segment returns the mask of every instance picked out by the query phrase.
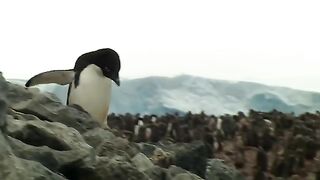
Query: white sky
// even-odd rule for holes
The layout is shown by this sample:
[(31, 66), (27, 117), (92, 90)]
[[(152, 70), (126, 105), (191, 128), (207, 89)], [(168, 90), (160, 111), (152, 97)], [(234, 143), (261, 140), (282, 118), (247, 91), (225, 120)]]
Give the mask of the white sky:
[(265, 1), (251, 0), (222, 1), (182, 0), (164, 0), (158, 1), (144, 0), (89, 1), (61, 0), (50, 1), (38, 0), (20, 0), (0, 1), (0, 69), (7, 78), (18, 78), (27, 79), (37, 73), (48, 70), (72, 68), (77, 57), (83, 53), (101, 48), (108, 47), (115, 49), (119, 54), (122, 62), (121, 77), (132, 78), (143, 77), (151, 75), (172, 76), (182, 74), (189, 74), (218, 79), (251, 81), (274, 85), (286, 86), (306, 90), (320, 91), (320, 6), (317, 1), (271, 0)]

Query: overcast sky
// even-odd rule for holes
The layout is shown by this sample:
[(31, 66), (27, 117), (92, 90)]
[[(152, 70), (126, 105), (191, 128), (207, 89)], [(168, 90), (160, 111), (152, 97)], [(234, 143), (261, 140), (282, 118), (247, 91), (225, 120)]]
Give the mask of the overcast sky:
[(169, 0), (153, 1), (149, 0), (105, 1), (56, 0), (51, 2), (40, 0), (20, 0), (0, 1), (0, 69), (7, 78), (18, 78), (27, 79), (37, 73), (48, 70), (72, 68), (77, 57), (86, 52), (101, 48), (110, 47), (118, 52), (122, 62), (121, 77), (130, 78), (144, 77), (152, 75), (171, 76), (182, 74), (189, 74), (218, 79), (252, 81), (307, 90), (320, 91), (320, 7), (317, 1), (290, 1), (275, 0), (261, 1), (255, 0), (249, 1), (239, 0), (233, 1)]

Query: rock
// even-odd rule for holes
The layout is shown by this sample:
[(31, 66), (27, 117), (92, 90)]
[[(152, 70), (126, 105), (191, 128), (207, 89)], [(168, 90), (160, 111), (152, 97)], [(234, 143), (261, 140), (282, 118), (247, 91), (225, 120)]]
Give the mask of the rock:
[(6, 129), (6, 120), (7, 114), (6, 116), (7, 108), (6, 100), (8, 85), (3, 78), (0, 72), (0, 170), (0, 179), (3, 180), (22, 180), (20, 179), (29, 180), (39, 179), (48, 180), (65, 180), (65, 178), (51, 171), (39, 163), (38, 162), (21, 159), (15, 156), (12, 149), (7, 141), (8, 137), (3, 134)]
[(129, 159), (133, 157), (137, 154), (139, 153), (138, 147), (133, 143), (130, 142), (126, 139), (118, 137), (115, 138), (111, 140), (107, 140), (100, 144), (97, 148), (97, 155), (101, 156), (112, 157), (115, 155), (119, 155), (124, 156)]
[(7, 108), (6, 97), (7, 95), (8, 87), (7, 83), (2, 76), (2, 74), (0, 71), (0, 130), (4, 129), (6, 124), (6, 114)]
[(86, 151), (89, 151), (93, 148), (87, 144), (79, 132), (72, 128), (65, 126), (64, 124), (53, 122), (34, 120), (25, 121), (10, 119), (7, 127), (8, 131), (8, 135), (30, 145), (39, 147), (40, 146), (47, 146), (52, 149), (60, 151), (66, 151), (70, 150), (79, 149)]
[(206, 148), (203, 142), (197, 141), (190, 143), (179, 143), (161, 147), (163, 150), (169, 153), (171, 157), (173, 162), (171, 163), (173, 164), (191, 172), (201, 177), (205, 177), (205, 172), (208, 156), (207, 158), (208, 153), (206, 152)]
[(187, 173), (181, 173), (183, 174), (179, 174), (172, 179), (173, 180), (201, 180), (203, 179), (193, 174)]
[(144, 172), (147, 176), (153, 180), (166, 180), (167, 169), (159, 167), (160, 166), (156, 166), (154, 165), (153, 167), (144, 171)]
[(180, 143), (174, 144), (170, 143), (165, 145), (162, 143), (157, 146), (155, 145), (144, 143), (138, 143), (141, 152), (145, 154), (154, 164), (164, 168), (168, 168), (169, 166), (173, 164), (189, 171), (200, 176), (200, 177), (204, 177), (206, 168), (207, 158), (206, 148), (203, 142), (197, 141), (191, 143)]
[[(106, 175), (104, 178), (104, 179), (108, 179), (113, 180), (111, 179), (118, 180), (145, 180), (149, 179), (146, 175), (142, 173), (135, 168), (129, 163), (127, 162), (115, 160), (112, 160), (109, 162), (109, 159), (104, 159), (97, 167), (102, 170), (106, 170), (107, 177)], [(107, 161), (108, 161), (108, 164), (107, 162), (105, 167), (103, 164)], [(105, 174), (104, 172), (103, 176)]]
[(91, 129), (98, 127), (98, 123), (92, 119), (92, 117), (88, 113), (79, 110), (73, 107), (67, 106), (62, 105), (57, 98), (50, 94), (46, 94), (36, 93), (29, 90), (21, 86), (9, 83), (9, 89), (8, 98), (9, 104), (14, 110), (28, 114), (32, 114), (43, 120), (47, 120), (53, 122), (59, 122), (76, 129), (81, 133), (83, 133)]
[(132, 162), (139, 171), (143, 172), (149, 169), (153, 168), (154, 165), (153, 164), (147, 156), (142, 153), (140, 153), (138, 154), (131, 159)]
[(66, 167), (68, 167), (75, 162), (83, 161), (84, 159), (88, 158), (94, 161), (95, 157), (95, 153), (93, 148), (87, 144), (79, 133), (79, 132), (72, 128), (66, 126), (60, 123), (35, 120), (23, 121), (19, 120), (9, 119), (7, 129), (9, 137), (10, 135), (9, 143), (12, 148), (15, 155), (20, 158), (39, 162), (46, 167), (55, 172), (62, 171)]
[(186, 170), (176, 166), (172, 165), (173, 166), (170, 166), (167, 172), (166, 179), (179, 180), (200, 180), (203, 179), (198, 176), (187, 171)]
[(245, 180), (245, 179), (236, 169), (229, 167), (222, 162), (224, 161), (217, 159), (211, 159), (208, 161), (208, 165), (206, 171), (205, 179), (210, 180)]
[(97, 122), (94, 120), (92, 118), (88, 113), (81, 111), (78, 110), (78, 109), (68, 106), (61, 106), (64, 108), (58, 108), (57, 111), (52, 111), (50, 119), (51, 120), (55, 122), (59, 122), (64, 124), (70, 127), (72, 127), (76, 129), (81, 133), (83, 133), (91, 129), (93, 129), (99, 126)]
[(111, 159), (107, 157), (98, 157), (97, 161), (96, 162), (93, 166), (76, 166), (81, 168), (74, 172), (74, 169), (70, 169), (69, 173), (70, 173), (69, 179), (86, 180), (90, 179), (99, 180), (106, 180), (104, 179), (113, 180), (150, 180), (150, 178), (145, 174), (139, 171), (133, 165), (128, 162), (123, 160), (120, 156), (118, 156)]
[(16, 105), (18, 104), (29, 100), (33, 98), (37, 93), (33, 91), (29, 91), (25, 88), (19, 85), (14, 84), (10, 83), (8, 83), (8, 95), (7, 93), (8, 103), (12, 106)]
[(181, 174), (187, 172), (186, 170), (181, 168), (182, 167), (178, 167), (174, 165), (172, 165), (168, 168), (167, 175), (167, 179), (171, 179), (179, 174)]
[(111, 132), (107, 130), (100, 128), (96, 128), (91, 130), (90, 130), (84, 133), (83, 136), (87, 143), (93, 147), (96, 148), (102, 143), (105, 141), (112, 140), (116, 138), (116, 136)]
[(0, 165), (1, 170), (0, 173), (0, 179), (3, 180), (22, 180), (20, 179), (27, 180), (41, 179), (46, 180), (66, 180), (65, 178), (59, 175), (54, 173), (39, 163), (34, 161), (27, 160), (21, 159), (15, 156), (13, 153), (11, 148), (4, 137), (1, 131), (0, 132), (0, 160), (1, 158)]
[(139, 143), (137, 144), (138, 146), (140, 151), (148, 157), (151, 157), (154, 153), (154, 152), (158, 147), (155, 145), (150, 144), (146, 143)]
[(76, 150), (62, 151), (55, 150), (45, 146), (38, 147), (29, 145), (24, 143), (23, 142), (13, 138), (10, 138), (9, 141), (10, 146), (13, 148), (13, 151), (16, 156), (25, 159), (39, 162), (43, 165), (49, 169), (55, 172), (58, 172), (63, 171), (64, 168), (68, 166), (68, 167), (75, 162), (83, 161), (86, 157), (87, 158), (93, 159), (92, 161), (93, 163), (95, 159), (89, 155), (88, 152)]
[(10, 109), (7, 111), (7, 115), (10, 116), (9, 118), (13, 119), (26, 121), (31, 120), (41, 120), (38, 117), (31, 114), (26, 114), (16, 111), (12, 109)]
[(152, 162), (155, 165), (157, 165), (164, 168), (168, 168), (172, 163), (170, 153), (166, 152), (162, 149), (161, 148), (156, 146), (156, 145), (145, 143), (140, 143), (136, 144), (138, 145), (140, 152), (141, 152), (147, 156)]

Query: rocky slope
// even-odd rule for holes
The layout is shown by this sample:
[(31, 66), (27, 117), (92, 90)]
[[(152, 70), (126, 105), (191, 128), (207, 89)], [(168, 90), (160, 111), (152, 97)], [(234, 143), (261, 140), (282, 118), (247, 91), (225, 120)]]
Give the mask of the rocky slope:
[(204, 152), (204, 143), (198, 142), (165, 145), (161, 147), (154, 145), (128, 142), (127, 140), (117, 136), (117, 132), (113, 130), (100, 128), (87, 113), (62, 105), (53, 94), (42, 94), (34, 90), (6, 82), (0, 73), (0, 180), (40, 179), (61, 180), (67, 179), (76, 180), (114, 180), (145, 180), (149, 179), (164, 180), (180, 180), (209, 179), (216, 180), (243, 179), (237, 171), (224, 165), (220, 160), (209, 159)]

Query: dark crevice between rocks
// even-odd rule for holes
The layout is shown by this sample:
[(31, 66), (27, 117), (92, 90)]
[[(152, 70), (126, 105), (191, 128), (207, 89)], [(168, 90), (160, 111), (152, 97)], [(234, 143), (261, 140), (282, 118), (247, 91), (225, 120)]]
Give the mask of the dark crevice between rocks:
[(7, 133), (12, 137), (15, 138), (29, 145), (35, 146), (38, 147), (43, 146), (47, 146), (52, 149), (59, 151), (67, 151), (72, 149), (68, 146), (68, 145), (57, 138), (49, 134), (45, 131), (35, 126), (31, 125), (27, 125), (20, 131), (15, 132), (11, 133)]
[(97, 180), (99, 179), (94, 172), (94, 167), (86, 167), (86, 165), (82, 162), (84, 161), (77, 161), (70, 164), (63, 166), (58, 170), (59, 172), (60, 173), (69, 180), (80, 180), (93, 179)]

